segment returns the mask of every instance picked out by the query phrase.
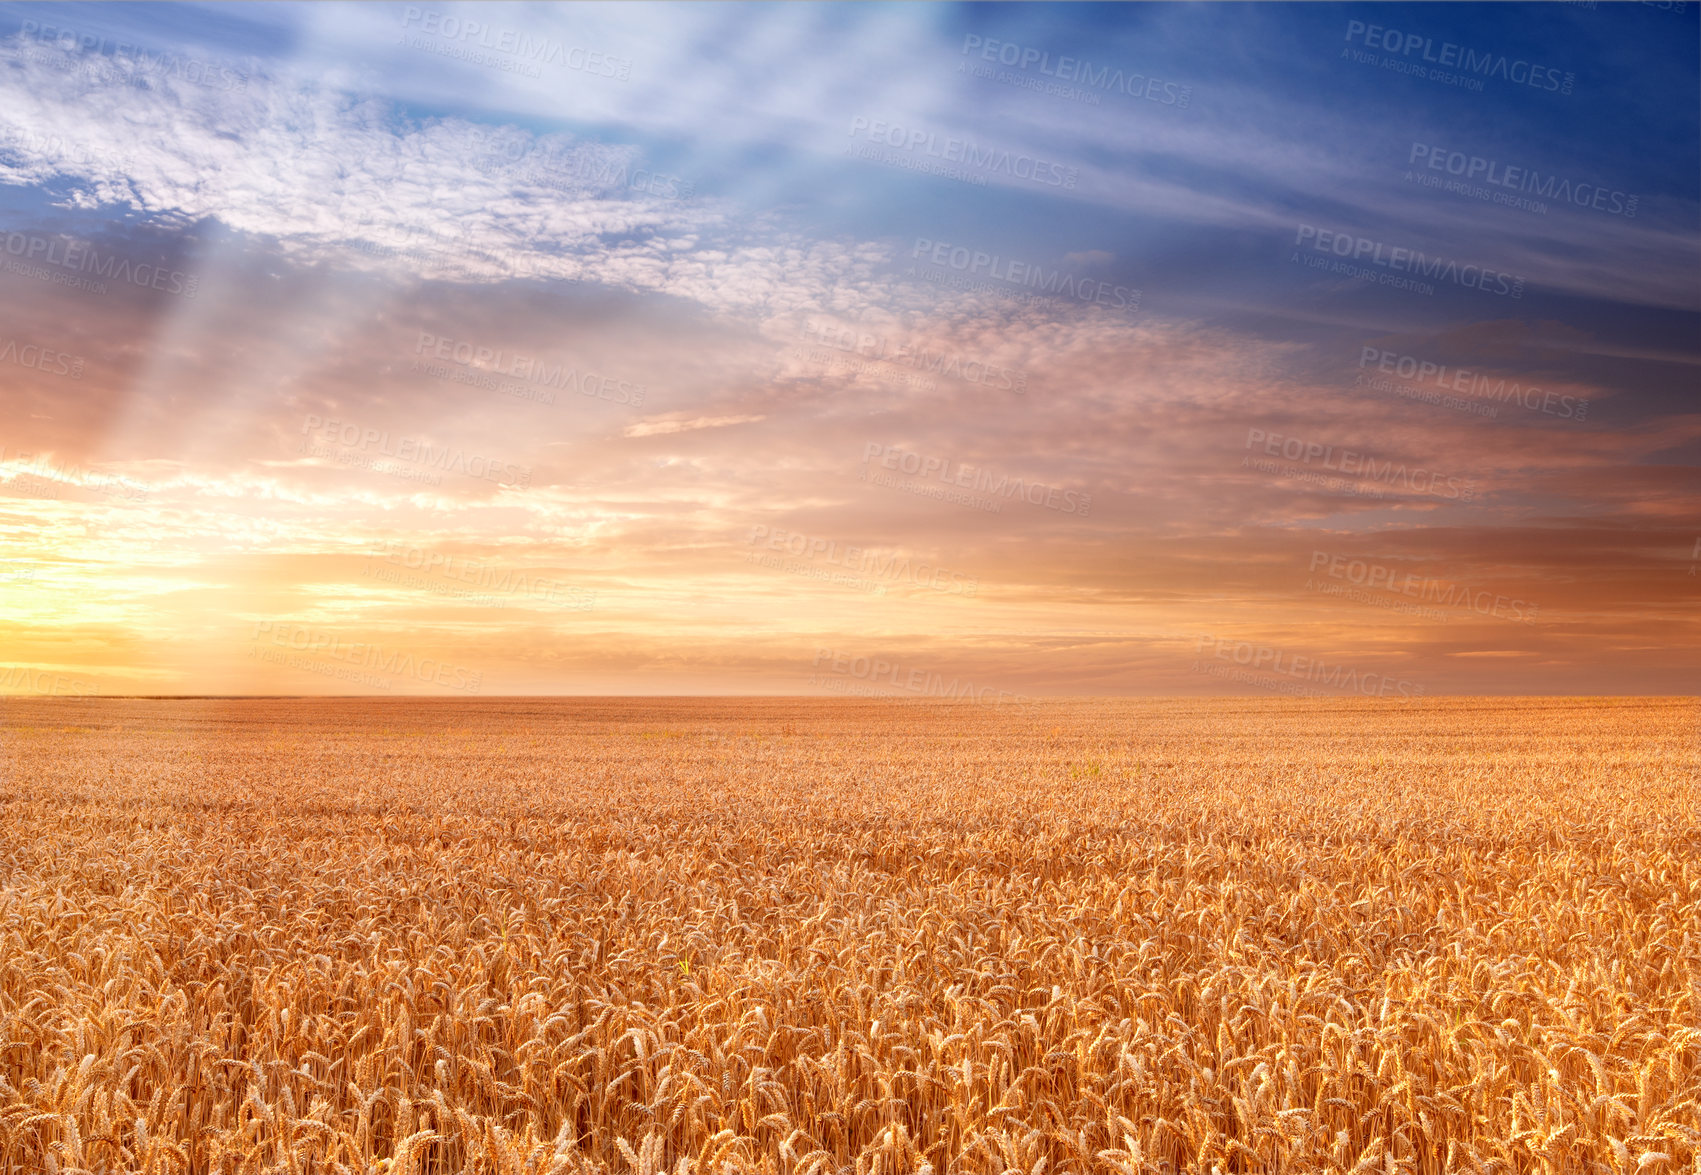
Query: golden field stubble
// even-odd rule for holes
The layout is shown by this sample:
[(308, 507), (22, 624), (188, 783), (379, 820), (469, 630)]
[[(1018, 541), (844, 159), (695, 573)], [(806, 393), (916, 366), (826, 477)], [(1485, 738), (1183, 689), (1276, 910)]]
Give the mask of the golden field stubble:
[(1701, 844), (1694, 700), (1041, 703), (1018, 707), (783, 701), (552, 702), (0, 701), (0, 1171), (779, 1172), (1339, 1171), (1686, 1172), (1701, 1170)]

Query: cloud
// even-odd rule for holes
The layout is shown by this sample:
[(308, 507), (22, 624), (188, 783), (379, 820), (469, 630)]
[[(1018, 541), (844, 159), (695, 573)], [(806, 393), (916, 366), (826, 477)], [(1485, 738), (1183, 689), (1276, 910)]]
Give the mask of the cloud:
[[(728, 155), (747, 145), (788, 152), (798, 185), (877, 190), (893, 172), (842, 158), (850, 119), (874, 113), (969, 134), (1000, 150), (1037, 151), (1079, 161), (1079, 187), (1054, 193), (997, 173), (992, 180), (1055, 214), (1106, 209), (1181, 226), (1252, 232), (1271, 240), (1271, 270), (1282, 273), (1280, 248), (1302, 222), (1509, 271), (1547, 288), (1647, 305), (1693, 307), (1696, 248), (1686, 202), (1648, 193), (1636, 219), (1559, 207), (1541, 216), (1421, 188), (1403, 179), (1398, 148), (1423, 137), (1422, 111), (1406, 112), (1381, 146), (1367, 148), (1353, 113), (1270, 82), (1271, 64), (1249, 77), (1222, 74), (1199, 82), (1214, 97), (1183, 109), (1142, 101), (1085, 108), (1003, 85), (964, 87), (955, 40), (937, 16), (873, 9), (843, 18), (801, 11), (752, 33), (748, 13), (669, 12), (638, 5), (622, 10), (524, 11), (525, 31), (563, 45), (602, 46), (637, 63), (628, 83), (566, 69), (539, 81), (408, 48), (396, 10), (299, 15), (303, 57), (240, 62), (246, 86), (232, 93), (168, 75), (142, 86), (111, 84), (77, 52), (8, 38), (0, 86), (8, 148), (0, 182), (50, 186), (67, 208), (119, 205), (192, 223), (206, 217), (270, 241), (292, 258), (410, 272), (427, 279), (486, 283), (521, 278), (595, 282), (683, 297), (735, 314), (876, 304), (883, 290), (868, 284), (868, 242), (742, 215)], [(857, 44), (897, 58), (906, 83), (873, 100), (840, 72)], [(572, 133), (523, 130), (518, 115), (553, 117), (567, 96), (630, 140), (623, 145)], [(701, 134), (709, 126), (720, 143), (664, 167), (636, 141)], [(1126, 251), (1095, 248), (1064, 254), (1071, 264), (1109, 265)], [(459, 92), (464, 115), (417, 117), (410, 103), (440, 105)], [(731, 61), (686, 48), (724, 41), (736, 29)], [(377, 89), (356, 96), (349, 71), (359, 65)], [(1563, 175), (1591, 192), (1612, 176)], [(679, 198), (691, 166), (700, 171), (696, 197)], [(1182, 36), (1160, 21), (1151, 37)]]
[(766, 415), (741, 415), (735, 416), (658, 419), (647, 420), (630, 425), (622, 430), (622, 435), (628, 437), (643, 437), (659, 435), (668, 435), (705, 429), (721, 428), (733, 425), (761, 421), (767, 419)]

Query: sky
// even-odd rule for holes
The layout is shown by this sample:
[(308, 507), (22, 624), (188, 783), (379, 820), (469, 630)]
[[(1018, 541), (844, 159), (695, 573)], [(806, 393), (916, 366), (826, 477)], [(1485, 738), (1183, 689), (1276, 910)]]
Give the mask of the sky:
[(951, 5), (841, 4), (0, 5), (0, 692), (64, 694), (790, 694), (1004, 701), (1077, 694), (1363, 697), (1701, 693), (1701, 26), (1696, 3)]

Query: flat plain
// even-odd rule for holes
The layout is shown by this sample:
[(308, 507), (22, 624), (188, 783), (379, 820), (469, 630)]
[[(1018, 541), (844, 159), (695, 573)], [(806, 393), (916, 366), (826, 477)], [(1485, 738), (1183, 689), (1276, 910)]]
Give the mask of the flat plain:
[(0, 1172), (767, 1172), (777, 1175), (1109, 1172), (1701, 1172), (1701, 708), (1694, 699), (1105, 700), (986, 705), (795, 699), (115, 700), (0, 700)]

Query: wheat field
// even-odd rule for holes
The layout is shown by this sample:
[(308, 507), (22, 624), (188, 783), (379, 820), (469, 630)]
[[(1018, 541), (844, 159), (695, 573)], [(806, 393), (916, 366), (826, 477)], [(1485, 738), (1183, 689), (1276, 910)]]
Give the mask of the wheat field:
[(0, 713), (0, 1172), (772, 1173), (1583, 1172), (1701, 1172), (1701, 850), (1696, 701), (1680, 699), (1046, 701), (1007, 706), (795, 699), (549, 700), (12, 700)]

